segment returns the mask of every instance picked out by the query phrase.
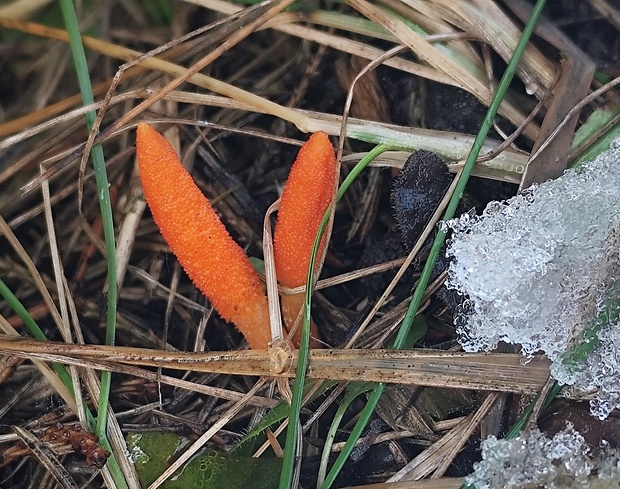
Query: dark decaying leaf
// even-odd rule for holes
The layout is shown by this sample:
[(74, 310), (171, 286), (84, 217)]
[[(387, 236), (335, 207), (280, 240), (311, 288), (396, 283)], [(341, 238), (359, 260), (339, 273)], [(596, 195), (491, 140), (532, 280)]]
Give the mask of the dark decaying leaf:
[(399, 175), (395, 180), (392, 192), (392, 199), (396, 214), (396, 219), (406, 245), (410, 248), (415, 243), (444, 195), (451, 182), (451, 177), (443, 160), (435, 153), (421, 149), (410, 156)]

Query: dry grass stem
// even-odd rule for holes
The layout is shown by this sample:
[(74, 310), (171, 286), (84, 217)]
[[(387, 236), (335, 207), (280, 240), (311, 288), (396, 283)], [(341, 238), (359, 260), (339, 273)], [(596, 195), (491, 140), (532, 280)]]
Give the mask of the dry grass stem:
[[(524, 367), (520, 361), (521, 357), (517, 354), (471, 354), (456, 352), (421, 350), (396, 351), (392, 350), (317, 350), (310, 352), (309, 378), (353, 381), (397, 383), (469, 389), (477, 389), (513, 392), (536, 392), (547, 379), (549, 362), (537, 356)], [(281, 364), (282, 371), (275, 371), (268, 351), (255, 350), (249, 351), (198, 353), (172, 352), (126, 347), (110, 347), (102, 345), (77, 345), (49, 342), (42, 342), (6, 336), (0, 338), (0, 351), (12, 355), (86, 366), (90, 361), (161, 367), (184, 370), (190, 365), (193, 371), (247, 375), (294, 377), (297, 351), (292, 349), (289, 357)]]

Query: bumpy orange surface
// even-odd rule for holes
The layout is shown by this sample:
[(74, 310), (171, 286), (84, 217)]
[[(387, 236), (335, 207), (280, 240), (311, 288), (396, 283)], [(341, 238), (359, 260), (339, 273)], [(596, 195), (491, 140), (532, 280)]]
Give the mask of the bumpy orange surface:
[[(318, 132), (313, 134), (300, 150), (297, 158), (292, 167), (282, 195), (274, 237), (274, 252), (276, 269), (279, 282), (283, 285), (292, 288), (305, 284), (313, 245), (321, 220), (331, 201), (337, 176), (334, 150), (326, 133)], [(283, 315), (288, 328), (290, 329), (303, 303), (303, 294), (296, 295), (283, 295), (282, 300)], [(312, 324), (312, 334), (316, 336), (316, 326)], [(325, 240), (323, 240), (319, 252), (320, 257)], [(299, 334), (295, 334), (295, 342), (298, 342)]]
[(274, 251), (278, 278), (281, 284), (290, 287), (297, 287), (305, 284), (312, 248), (320, 222), (331, 200), (336, 180), (336, 162), (333, 148), (326, 133), (318, 132), (313, 134), (300, 150), (296, 160), (291, 169), (282, 195), (274, 237)]
[(167, 140), (146, 123), (139, 123), (137, 131), (137, 156), (144, 193), (154, 219), (167, 243), (192, 281), (210, 300), (222, 318), (234, 324), (245, 337), (251, 348), (266, 349), (271, 339), (267, 299), (260, 278), (242, 249), (231, 237), (205, 197), (180, 162), (174, 150)]

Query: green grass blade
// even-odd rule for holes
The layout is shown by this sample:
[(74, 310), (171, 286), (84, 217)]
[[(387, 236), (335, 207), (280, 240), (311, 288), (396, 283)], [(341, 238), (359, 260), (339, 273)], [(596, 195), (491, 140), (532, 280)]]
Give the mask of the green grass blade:
[[(373, 414), (376, 406), (385, 388), (385, 384), (381, 383), (374, 386), (365, 406), (341, 453), (337, 458), (327, 476), (320, 486), (323, 489), (331, 487), (347, 460)], [(426, 322), (418, 319), (415, 334), (407, 335), (405, 341), (406, 347), (411, 347), (421, 339), (426, 332)], [(346, 456), (341, 454), (347, 450)], [(350, 440), (355, 440), (351, 444)], [(420, 318), (421, 316), (415, 317)]]
[(586, 359), (599, 344), (599, 334), (602, 329), (620, 318), (620, 281), (616, 280), (608, 294), (606, 302), (601, 310), (594, 319), (593, 324), (582, 332), (576, 345), (567, 353), (563, 359), (563, 363), (573, 366)]
[[(524, 411), (510, 429), (505, 436), (506, 439), (511, 439), (517, 437), (527, 424), (540, 395), (540, 392), (530, 403), (525, 409)], [(564, 386), (554, 382), (553, 386), (551, 387), (543, 404), (542, 409), (548, 407), (551, 402), (559, 393)]]
[[(584, 162), (592, 161), (601, 153), (609, 149), (612, 141), (614, 139), (620, 135), (620, 123), (613, 124), (613, 120), (617, 117), (620, 111), (620, 107), (612, 105), (595, 109), (574, 134), (570, 149), (571, 153), (577, 150), (581, 144), (585, 143), (590, 138), (596, 136), (596, 141), (589, 147), (574, 157), (567, 165), (569, 168), (573, 168)], [(601, 134), (597, 134), (601, 129), (610, 125), (614, 124)]]
[[(92, 149), (92, 158), (102, 219), (108, 271), (107, 282), (107, 313), (105, 342), (109, 345), (114, 344), (116, 325), (117, 301), (116, 266), (114, 227), (112, 215), (111, 202), (104, 155), (101, 145), (95, 145)], [(72, 54), (84, 105), (90, 105), (95, 103), (84, 49), (74, 6), (71, 0), (60, 0), (61, 9), (69, 37)], [(105, 449), (111, 449), (107, 440), (107, 427), (108, 407), (111, 379), (111, 372), (102, 372), (101, 377), (101, 393), (98, 402), (98, 412), (95, 431)], [(108, 467), (117, 487), (127, 487), (127, 483), (112, 452)], [(96, 118), (95, 111), (86, 113), (86, 124), (89, 131), (93, 128)]]
[[(267, 429), (272, 427), (289, 416), (290, 407), (283, 399), (274, 407), (248, 432), (243, 437), (240, 441), (235, 444), (231, 451), (236, 453), (241, 456), (251, 456), (254, 450), (254, 446), (253, 442)], [(335, 381), (328, 381), (322, 380), (319, 388), (313, 393), (311, 401), (321, 396), (337, 384)], [(315, 386), (317, 382), (314, 378), (305, 384), (303, 395), (304, 399)]]
[(317, 486), (321, 486), (325, 478), (327, 465), (335, 437), (335, 436), (346, 411), (351, 404), (357, 397), (366, 392), (374, 388), (371, 384), (359, 382), (353, 382), (348, 386), (341, 402), (335, 414), (328, 432), (321, 457)]
[[(381, 144), (371, 150), (365, 157), (360, 160), (346, 177), (338, 190), (337, 195), (336, 202), (339, 202), (350, 186), (365, 168), (375, 159), (380, 155), (385, 152), (393, 149), (391, 145)], [(315, 243), (315, 248), (318, 248), (318, 243), (320, 243), (321, 236), (319, 234)], [(324, 221), (327, 221), (329, 209), (324, 217)], [(322, 229), (320, 229), (321, 233)]]
[[(498, 86), (497, 91), (488, 109), (480, 129), (475, 139), (452, 197), (443, 216), (444, 221), (452, 219), (454, 215), (481, 149), (492, 125), (500, 105), (516, 71), (517, 67), (541, 12), (546, 0), (538, 0), (529, 20), (523, 31), (515, 50)], [(440, 229), (436, 237), (404, 320), (394, 343), (395, 350), (401, 348), (412, 324), (422, 299), (440, 250), (445, 241), (446, 233)]]
[[(28, 330), (35, 339), (46, 342), (47, 338), (42, 330), (23, 305), (1, 278), (0, 280), (0, 295), (6, 300), (9, 305), (20, 318)], [(56, 373), (62, 382), (69, 391), (73, 397), (75, 395), (71, 378), (67, 370), (63, 365), (56, 363), (52, 363), (52, 368)]]
[[(102, 218), (107, 259), (108, 275), (107, 279), (108, 293), (106, 332), (106, 344), (110, 345), (114, 344), (116, 324), (117, 298), (115, 248), (114, 227), (113, 223), (109, 187), (103, 152), (101, 145), (94, 145), (92, 151), (92, 156)], [(71, 0), (59, 0), (70, 40), (70, 44), (83, 102), (86, 105), (94, 104), (94, 99), (88, 69), (77, 18), (73, 4)], [(103, 372), (101, 376), (101, 393), (99, 401), (96, 433), (101, 437), (105, 437), (111, 376), (111, 372)], [(96, 120), (96, 113), (92, 111), (86, 114), (87, 127), (90, 131)]]
[[(281, 489), (287, 489), (291, 487), (296, 456), (297, 437), (299, 436), (299, 417), (301, 409), (305, 379), (308, 362), (308, 356), (310, 335), (311, 307), (315, 264), (322, 236), (328, 223), (331, 210), (331, 205), (325, 213), (319, 227), (312, 251), (307, 278), (303, 326), (299, 350), (299, 356), (298, 360), (290, 412), (283, 463), (279, 487)], [(353, 181), (367, 165), (382, 153), (391, 148), (386, 145), (379, 145), (369, 152), (353, 169), (341, 185), (337, 194), (336, 201), (340, 200)]]
[[(475, 139), (456, 187), (455, 192), (446, 209), (443, 219), (448, 220), (453, 217), (477, 158), (487, 136), (501, 102), (511, 82), (517, 67), (542, 10), (545, 4), (545, 0), (538, 0), (520, 38), (513, 55), (498, 86), (497, 91), (487, 111), (482, 126)], [(399, 349), (403, 346), (417, 312), (440, 250), (445, 240), (446, 233), (439, 229), (424, 268), (415, 290), (405, 317), (394, 342), (394, 348)], [(321, 489), (329, 489), (348, 458), (371, 416), (384, 388), (384, 384), (378, 384), (373, 391), (352, 433), (338, 457)]]
[(362, 435), (365, 428), (372, 417), (376, 406), (385, 388), (385, 383), (377, 383), (373, 389), (361, 414), (343, 448), (333, 465), (320, 489), (325, 489), (330, 488), (339, 474), (354, 448), (357, 442)]

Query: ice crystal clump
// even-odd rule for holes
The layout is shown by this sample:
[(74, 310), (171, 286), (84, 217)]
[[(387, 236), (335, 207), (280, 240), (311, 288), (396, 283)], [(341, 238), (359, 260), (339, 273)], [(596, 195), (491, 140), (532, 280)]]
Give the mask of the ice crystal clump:
[(505, 487), (517, 488), (524, 487), (542, 487), (550, 489), (584, 489), (602, 487), (611, 487), (611, 483), (620, 484), (620, 453), (605, 444), (593, 454), (582, 436), (569, 425), (550, 439), (536, 429), (511, 440), (499, 440), (492, 436), (481, 443), (482, 461), (474, 464), (474, 472), (465, 478), (465, 483), (480, 489), (495, 489)]
[(558, 179), (534, 186), (508, 201), (491, 203), (480, 217), (467, 215), (446, 223), (454, 232), (446, 253), (454, 258), (448, 272), (448, 285), (468, 297), (455, 319), (461, 344), (466, 351), (492, 350), (500, 340), (520, 345), (525, 356), (541, 350), (554, 362), (552, 372), (559, 381), (580, 387), (601, 389), (593, 410), (600, 418), (620, 404), (620, 380), (615, 372), (620, 371), (619, 324), (611, 324), (603, 330), (607, 344), (596, 350), (587, 364), (570, 369), (562, 364), (562, 358), (574, 345), (582, 331), (590, 326), (604, 305), (605, 294), (620, 275), (619, 249), (620, 236), (620, 139), (616, 139), (609, 151), (602, 154), (593, 162), (567, 172)]
[(619, 377), (620, 359), (620, 323), (614, 321), (602, 329), (598, 335), (599, 345), (581, 362), (574, 365), (561, 362), (555, 362), (551, 369), (552, 376), (562, 383), (572, 385), (584, 391), (596, 389), (598, 394), (590, 401), (591, 414), (602, 420), (606, 419), (615, 408), (620, 408), (620, 381)]

